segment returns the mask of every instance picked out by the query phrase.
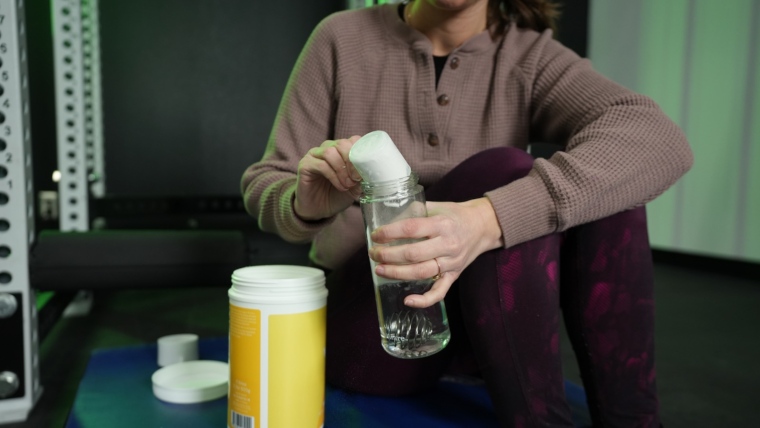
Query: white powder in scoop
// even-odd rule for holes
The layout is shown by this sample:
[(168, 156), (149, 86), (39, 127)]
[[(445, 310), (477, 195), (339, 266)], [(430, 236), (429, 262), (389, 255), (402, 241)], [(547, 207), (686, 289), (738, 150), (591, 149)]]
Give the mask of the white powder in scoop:
[(352, 147), (348, 157), (364, 181), (378, 183), (408, 177), (411, 173), (410, 167), (395, 145), (390, 137), (386, 132), (380, 130), (369, 133), (360, 138)]

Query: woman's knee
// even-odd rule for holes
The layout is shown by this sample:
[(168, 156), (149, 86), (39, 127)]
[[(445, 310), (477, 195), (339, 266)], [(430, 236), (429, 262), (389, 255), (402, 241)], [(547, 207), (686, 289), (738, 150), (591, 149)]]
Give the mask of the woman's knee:
[(480, 197), (486, 192), (499, 188), (527, 175), (533, 164), (533, 158), (523, 150), (511, 147), (498, 147), (479, 152), (459, 164), (427, 191), (427, 195), (430, 200), (445, 200), (457, 202), (464, 201)]
[(512, 147), (498, 147), (485, 150), (475, 154), (459, 165), (465, 165), (472, 163), (481, 173), (485, 173), (502, 176), (505, 182), (513, 181), (528, 174), (532, 167), (534, 160), (531, 155), (524, 150)]

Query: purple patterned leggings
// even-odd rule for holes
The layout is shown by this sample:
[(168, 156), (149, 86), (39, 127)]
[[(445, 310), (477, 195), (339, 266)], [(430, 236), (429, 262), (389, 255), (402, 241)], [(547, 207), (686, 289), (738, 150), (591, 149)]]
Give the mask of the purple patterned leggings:
[[(449, 346), (437, 355), (412, 361), (393, 358), (381, 348), (372, 281), (366, 249), (359, 251), (346, 264), (328, 275), (327, 381), (334, 386), (367, 394), (400, 395), (421, 391), (435, 385), (440, 376), (455, 367), (461, 371), (470, 360), (485, 381), (502, 427), (573, 427), (565, 396), (559, 346), (560, 316), (563, 316), (580, 368), (594, 427), (659, 427), (658, 402), (655, 388), (653, 270), (647, 234), (645, 210), (641, 207), (518, 245), (484, 253), (462, 274), (445, 298), (452, 336)], [(502, 186), (529, 173), (533, 160), (526, 152), (511, 148), (498, 148), (479, 153), (457, 167), (425, 192), (429, 200), (458, 202), (480, 197), (485, 191)]]

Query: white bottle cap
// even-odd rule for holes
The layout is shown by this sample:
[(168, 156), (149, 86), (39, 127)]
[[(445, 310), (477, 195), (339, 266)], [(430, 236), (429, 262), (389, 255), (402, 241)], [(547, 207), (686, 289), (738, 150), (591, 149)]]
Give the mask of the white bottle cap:
[(198, 336), (194, 334), (176, 334), (174, 335), (164, 336), (158, 339), (157, 343), (158, 355), (157, 361), (159, 366), (163, 367), (181, 362), (198, 360)]
[(412, 173), (410, 167), (395, 145), (390, 137), (386, 132), (380, 130), (369, 133), (360, 138), (352, 147), (349, 153), (350, 160), (364, 181), (376, 183), (400, 179), (408, 176)]

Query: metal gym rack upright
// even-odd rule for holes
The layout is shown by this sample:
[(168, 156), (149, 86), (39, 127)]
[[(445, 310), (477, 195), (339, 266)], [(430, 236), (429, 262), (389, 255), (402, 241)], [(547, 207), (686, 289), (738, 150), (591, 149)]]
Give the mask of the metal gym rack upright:
[[(25, 421), (42, 393), (39, 375), (39, 339), (35, 294), (30, 285), (29, 253), (36, 239), (28, 85), (24, 0), (0, 0), (0, 330), (2, 334), (2, 351), (0, 355), (0, 423)], [(58, 163), (61, 176), (59, 182), (60, 230), (65, 231), (87, 231), (89, 227), (89, 197), (104, 195), (97, 5), (97, 0), (52, 0), (52, 9), (55, 64)]]
[(30, 287), (29, 272), (29, 250), (35, 239), (32, 175), (32, 164), (26, 48), (25, 37), (24, 0), (0, 0), (0, 330), (2, 334), (2, 351), (0, 355), (0, 423), (25, 420), (42, 392), (39, 377), (37, 318), (34, 294)]

